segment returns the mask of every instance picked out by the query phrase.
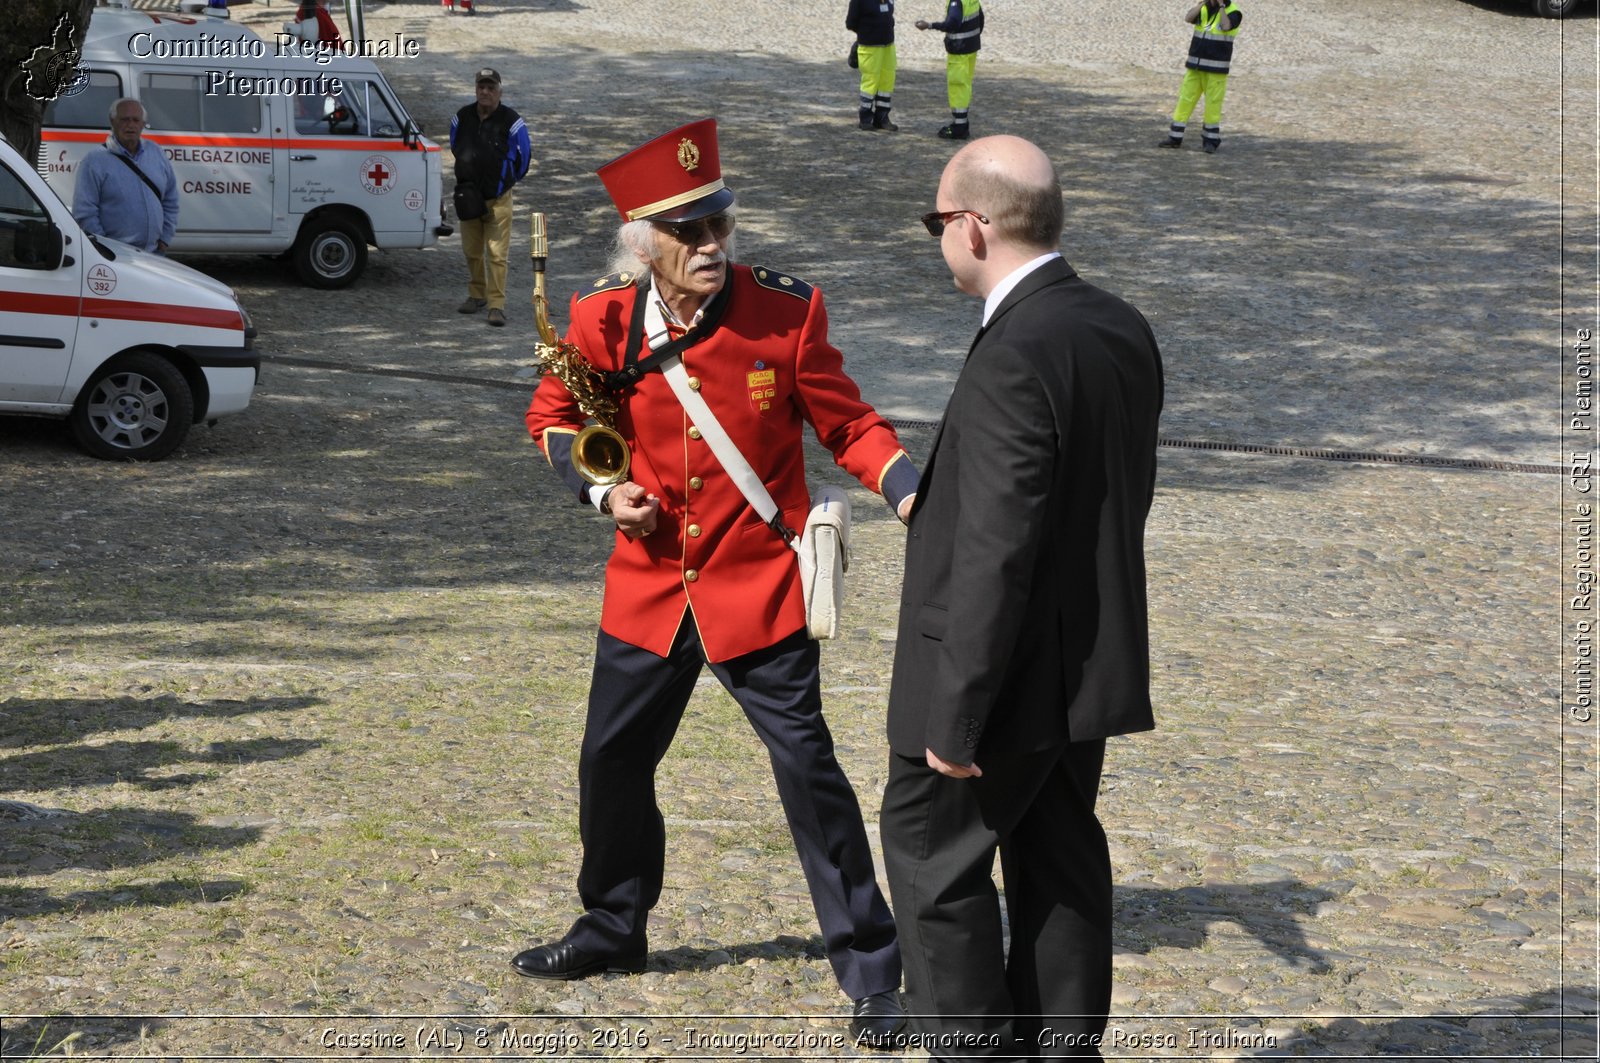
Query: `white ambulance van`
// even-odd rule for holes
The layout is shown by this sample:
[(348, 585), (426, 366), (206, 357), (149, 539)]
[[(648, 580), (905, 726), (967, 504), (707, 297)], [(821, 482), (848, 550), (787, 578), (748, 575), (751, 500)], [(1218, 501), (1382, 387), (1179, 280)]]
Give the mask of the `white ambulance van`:
[(79, 442), (95, 457), (155, 461), (180, 446), (193, 424), (246, 409), (258, 376), (260, 357), (250, 349), (255, 332), (230, 288), (185, 266), (112, 240), (86, 235), (48, 183), (0, 136), (0, 413), (67, 418)]
[[(439, 146), (424, 137), (372, 60), (320, 50), (284, 32), (265, 39), (244, 25), (200, 14), (104, 7), (93, 9), (75, 89), (45, 107), (40, 170), (70, 205), (79, 162), (109, 135), (109, 106), (119, 97), (138, 98), (148, 114), (144, 138), (162, 147), (179, 180), (180, 210), (173, 252), (289, 253), (301, 280), (320, 288), (341, 288), (353, 282), (365, 269), (368, 248), (422, 248), (450, 232), (441, 213), (441, 156)], [(418, 45), (398, 38), (367, 43), (368, 54), (405, 59)]]

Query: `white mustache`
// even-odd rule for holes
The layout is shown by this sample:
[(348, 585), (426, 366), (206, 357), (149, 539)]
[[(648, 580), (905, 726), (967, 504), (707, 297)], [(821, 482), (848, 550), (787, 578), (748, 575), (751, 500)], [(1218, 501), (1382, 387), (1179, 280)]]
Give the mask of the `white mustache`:
[(711, 255), (696, 255), (689, 261), (688, 268), (692, 271), (709, 267), (723, 265), (727, 259), (726, 253), (719, 253)]

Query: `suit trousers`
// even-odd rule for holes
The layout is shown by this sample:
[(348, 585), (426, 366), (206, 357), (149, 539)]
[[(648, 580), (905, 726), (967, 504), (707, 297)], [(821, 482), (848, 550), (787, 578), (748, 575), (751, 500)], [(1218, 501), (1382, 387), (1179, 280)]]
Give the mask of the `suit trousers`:
[[(584, 850), (578, 885), (585, 911), (568, 935), (573, 944), (592, 953), (638, 955), (645, 950), (647, 916), (662, 892), (666, 828), (656, 800), (655, 771), (670, 745), (706, 659), (692, 618), (687, 615), (666, 658), (600, 632), (580, 760), (580, 831)], [(832, 738), (821, 711), (818, 644), (801, 631), (768, 648), (709, 666), (740, 706), (768, 750), (778, 792), (808, 884), (829, 959), (841, 987), (853, 999), (899, 988), (901, 972), (894, 922), (876, 880), (873, 861), (856, 795), (835, 757)]]
[[(975, 1055), (1005, 1059), (1074, 1056), (1096, 1057), (1109, 1012), (1111, 985), (1112, 884), (1108, 843), (1094, 811), (1104, 753), (1104, 739), (1033, 753), (980, 757), (984, 776), (962, 780), (942, 776), (922, 759), (892, 755), (880, 823), (886, 867), (904, 955), (906, 999), (920, 1042), (936, 1059)], [(992, 870), (997, 849), (1000, 855), (1010, 947), (1007, 955)]]
[(461, 221), (462, 248), (469, 268), (468, 297), (485, 300), (489, 308), (504, 309), (513, 208), (513, 189), (508, 188), (501, 196), (486, 200), (488, 212), (480, 218)]

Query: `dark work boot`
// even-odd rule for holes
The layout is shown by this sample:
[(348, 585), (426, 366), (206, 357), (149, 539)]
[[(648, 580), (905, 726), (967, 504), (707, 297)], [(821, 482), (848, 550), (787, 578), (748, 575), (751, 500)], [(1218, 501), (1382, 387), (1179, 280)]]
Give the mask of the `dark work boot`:
[(891, 101), (889, 95), (879, 94), (874, 97), (874, 129), (893, 132), (898, 130), (898, 126), (890, 120)]

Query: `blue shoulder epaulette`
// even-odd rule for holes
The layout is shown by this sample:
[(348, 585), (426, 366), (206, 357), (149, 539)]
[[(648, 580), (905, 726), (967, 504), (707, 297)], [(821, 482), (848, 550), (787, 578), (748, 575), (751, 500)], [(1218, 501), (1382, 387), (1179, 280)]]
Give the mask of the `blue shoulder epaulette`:
[(766, 288), (791, 294), (809, 303), (814, 289), (808, 284), (795, 278), (760, 265), (752, 265), (752, 274), (757, 283)]
[(627, 271), (608, 275), (595, 280), (589, 288), (578, 296), (579, 302), (594, 295), (629, 287), (635, 284), (639, 277), (639, 273)]

